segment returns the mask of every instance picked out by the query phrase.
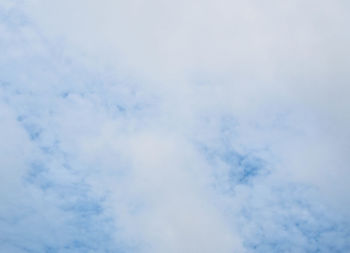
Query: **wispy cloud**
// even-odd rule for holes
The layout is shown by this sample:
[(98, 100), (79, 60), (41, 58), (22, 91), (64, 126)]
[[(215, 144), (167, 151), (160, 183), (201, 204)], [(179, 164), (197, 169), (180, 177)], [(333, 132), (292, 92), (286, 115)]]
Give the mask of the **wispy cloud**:
[(349, 201), (349, 118), (349, 48), (350, 36), (347, 31), (349, 4), (344, 1), (287, 1), (283, 3), (250, 1), (127, 1), (12, 1), (4, 0), (0, 5), (0, 251), (7, 252), (329, 252), (346, 252), (350, 250)]

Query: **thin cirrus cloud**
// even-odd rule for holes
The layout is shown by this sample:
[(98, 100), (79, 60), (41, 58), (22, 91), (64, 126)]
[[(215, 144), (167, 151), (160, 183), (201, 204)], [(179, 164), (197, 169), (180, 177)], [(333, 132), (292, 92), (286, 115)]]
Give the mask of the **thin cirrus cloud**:
[(246, 1), (107, 1), (5, 1), (0, 2), (0, 120), (0, 166), (2, 174), (0, 188), (0, 250), (6, 252), (307, 252), (345, 252), (350, 251), (348, 213), (350, 204), (347, 196), (349, 175), (348, 141), (349, 131), (348, 73), (350, 36), (347, 30), (349, 4), (344, 1)]

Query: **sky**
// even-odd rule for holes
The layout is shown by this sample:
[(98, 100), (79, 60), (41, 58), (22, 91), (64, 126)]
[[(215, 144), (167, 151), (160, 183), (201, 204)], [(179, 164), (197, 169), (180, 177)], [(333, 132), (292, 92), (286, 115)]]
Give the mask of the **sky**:
[(272, 252), (309, 253), (350, 253), (350, 98), (350, 31), (350, 2), (343, 0), (287, 0), (283, 1), (195, 0), (129, 0), (74, 0), (0, 0), (0, 253), (71, 253), (75, 252), (118, 253), (260, 253)]

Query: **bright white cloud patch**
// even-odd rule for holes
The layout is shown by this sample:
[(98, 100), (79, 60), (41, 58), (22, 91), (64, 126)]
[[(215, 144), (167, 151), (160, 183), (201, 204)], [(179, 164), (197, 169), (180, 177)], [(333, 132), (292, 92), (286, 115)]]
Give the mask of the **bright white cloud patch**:
[(350, 250), (349, 197), (349, 166), (350, 110), (349, 97), (350, 35), (348, 29), (350, 5), (345, 1), (227, 1), (108, 1), (43, 1), (39, 0), (21, 1), (1, 0), (0, 5), (0, 228), (0, 252), (7, 252), (224, 252), (346, 252)]

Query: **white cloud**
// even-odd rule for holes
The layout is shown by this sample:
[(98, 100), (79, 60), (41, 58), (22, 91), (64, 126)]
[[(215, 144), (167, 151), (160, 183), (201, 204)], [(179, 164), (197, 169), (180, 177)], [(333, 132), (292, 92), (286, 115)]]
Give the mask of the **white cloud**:
[[(112, 218), (116, 228), (112, 236), (115, 241), (144, 252), (242, 252), (246, 250), (256, 252), (287, 251), (292, 248), (315, 250), (318, 246), (325, 252), (333, 245), (343, 249), (349, 246), (344, 242), (307, 245), (309, 241), (327, 237), (326, 230), (342, 221), (340, 216), (347, 213), (349, 205), (347, 196), (349, 175), (348, 166), (349, 109), (348, 94), (349, 36), (347, 29), (349, 4), (343, 1), (250, 1), (112, 1), (33, 1), (1, 6), (7, 17), (0, 28), (4, 36), (1, 40), (4, 56), (0, 63), (9, 71), (3, 71), (3, 79), (10, 83), (9, 87), (1, 86), (5, 99), (14, 110), (13, 117), (24, 116), (22, 124), (6, 117), (6, 129), (14, 129), (13, 142), (29, 142), (40, 155), (38, 159), (49, 168), (46, 181), (59, 185), (86, 184), (89, 189), (86, 199), (103, 199), (104, 217)], [(243, 157), (256, 157), (267, 172), (244, 185), (236, 183)], [(54, 204), (63, 189), (54, 186), (49, 198)], [(30, 134), (38, 135), (31, 143), (24, 134), (22, 127)], [(346, 238), (346, 230), (338, 229), (335, 237)], [(13, 160), (16, 168), (23, 168), (22, 173), (27, 173), (22, 162)], [(64, 194), (57, 207), (72, 200)], [(6, 171), (12, 159), (0, 160)], [(80, 187), (71, 193), (76, 198), (82, 193)], [(7, 152), (13, 156), (20, 151), (14, 148)], [(11, 183), (22, 177), (17, 173)], [(320, 235), (310, 240), (312, 232)], [(324, 224), (316, 220), (325, 217)]]

